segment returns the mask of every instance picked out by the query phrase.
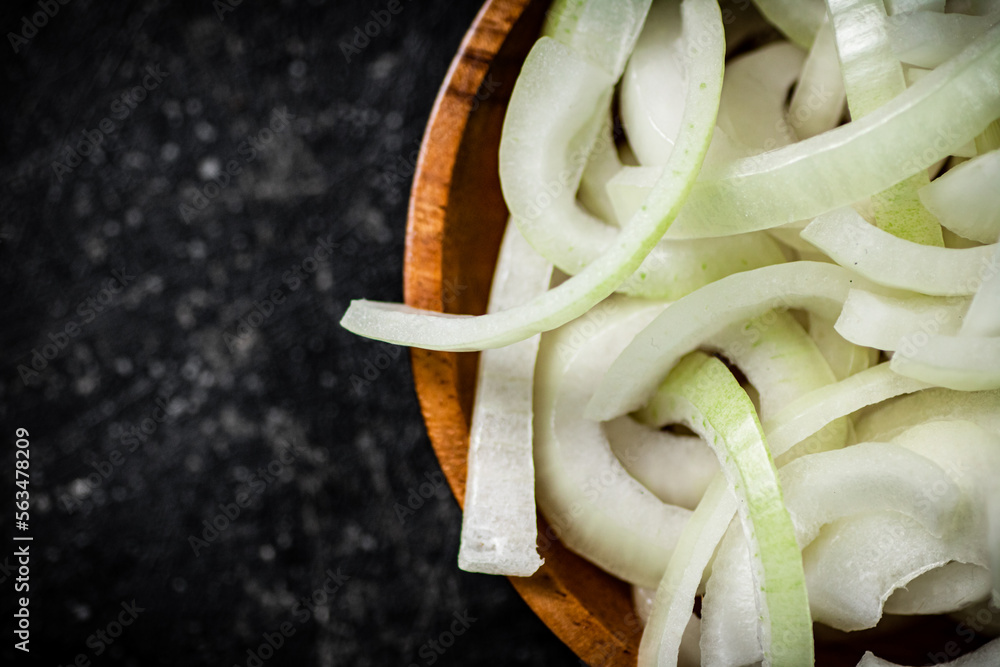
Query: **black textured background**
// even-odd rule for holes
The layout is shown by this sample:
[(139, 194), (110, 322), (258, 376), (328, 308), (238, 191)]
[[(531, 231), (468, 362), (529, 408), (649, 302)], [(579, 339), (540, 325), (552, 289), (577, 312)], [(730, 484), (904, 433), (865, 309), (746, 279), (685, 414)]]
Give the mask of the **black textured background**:
[[(3, 288), (0, 390), (0, 534), (0, 599), (3, 603), (2, 660), (24, 657), (13, 649), (13, 534), (30, 535), (31, 658), (45, 665), (256, 665), (248, 654), (285, 623), (295, 632), (262, 665), (569, 665), (577, 662), (502, 579), (463, 573), (455, 566), (460, 518), (456, 503), (440, 484), (417, 511), (401, 522), (393, 507), (440, 479), (412, 389), (408, 353), (351, 336), (336, 325), (351, 297), (400, 300), (405, 215), (412, 161), (438, 87), (478, 4), (403, 0), (401, 10), (349, 61), (340, 47), (389, 2), (281, 1), (270, 3), (40, 0), (58, 11), (35, 34), (21, 21), (42, 11), (36, 2), (4, 2), (0, 152), (0, 280)], [(15, 531), (13, 501), (16, 428), (30, 432), (31, 519), (28, 532)], [(110, 645), (97, 638), (132, 600), (143, 611)], [(426, 643), (440, 638), (463, 612), (476, 619), (441, 655)], [(79, 162), (68, 151), (97, 131), (101, 144)], [(241, 172), (217, 192), (210, 184), (233, 159)], [(343, 582), (327, 600), (319, 593), (329, 570)], [(221, 513), (238, 498), (252, 501), (230, 520)], [(116, 270), (128, 284), (117, 295), (105, 290)], [(167, 73), (140, 91), (148, 65)], [(320, 246), (333, 255), (323, 262), (308, 260)], [(213, 538), (202, 522), (215, 520), (223, 529)], [(212, 538), (195, 549), (191, 536)], [(259, 137), (253, 153), (244, 141)]]

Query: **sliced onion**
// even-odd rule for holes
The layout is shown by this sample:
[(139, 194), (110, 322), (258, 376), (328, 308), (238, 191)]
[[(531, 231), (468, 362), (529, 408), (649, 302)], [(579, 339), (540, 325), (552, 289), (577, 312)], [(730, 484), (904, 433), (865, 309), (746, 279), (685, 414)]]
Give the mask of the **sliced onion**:
[(892, 357), (891, 368), (898, 374), (959, 391), (971, 391), (1000, 389), (1000, 337), (940, 336), (931, 337), (921, 347), (902, 348)]
[(888, 441), (921, 422), (941, 420), (961, 420), (970, 421), (990, 432), (1000, 434), (1000, 391), (962, 392), (939, 388), (930, 388), (886, 404), (856, 420), (855, 424), (858, 440), (871, 440)]
[(620, 101), (621, 117), (629, 142), (641, 165), (660, 166), (665, 165), (672, 151), (681, 126), (684, 102), (683, 97), (685, 75), (679, 6), (679, 0), (658, 0), (653, 5), (622, 78)]
[(652, 429), (638, 422), (629, 415), (602, 424), (612, 450), (627, 472), (665, 503), (691, 509), (695, 508), (718, 470), (718, 465), (715, 455), (699, 437), (677, 435)]
[(615, 81), (619, 78), (633, 49), (650, 7), (651, 0), (625, 0), (613, 3), (603, 2), (581, 2), (577, 0), (556, 3), (549, 13), (542, 34), (565, 44), (595, 66), (601, 68)]
[[(837, 380), (842, 380), (875, 365), (878, 361), (878, 350), (856, 344), (840, 334), (835, 328), (834, 324), (829, 321), (810, 313), (809, 318), (809, 332), (823, 355), (826, 359)], [(852, 290), (844, 307), (846, 309), (854, 290)]]
[[(793, 401), (777, 415), (765, 423), (765, 428), (772, 451), (777, 457), (785, 452), (796, 453), (792, 448), (834, 420), (853, 413), (867, 406), (880, 403), (890, 398), (919, 391), (929, 386), (925, 383), (895, 374), (885, 363), (856, 374), (838, 383), (820, 388)], [(877, 438), (865, 435), (862, 440), (876, 440)], [(799, 450), (797, 454), (812, 453), (808, 450)], [(832, 449), (828, 444), (820, 449)]]
[(807, 139), (833, 129), (838, 125), (843, 113), (846, 95), (835, 43), (832, 24), (826, 19), (819, 30), (804, 65), (789, 106), (788, 120), (799, 139)]
[[(996, 639), (968, 654), (947, 662), (937, 663), (941, 667), (994, 667), (1000, 663), (1000, 639)], [(904, 666), (876, 657), (870, 651), (866, 653), (856, 667), (904, 667)]]
[(638, 667), (676, 667), (679, 648), (683, 646), (682, 640), (698, 587), (704, 572), (737, 511), (737, 502), (732, 490), (721, 473), (708, 488), (682, 533), (657, 590), (649, 620), (640, 642)]
[[(674, 220), (696, 177), (708, 147), (720, 96), (725, 44), (719, 7), (710, 0), (685, 0), (681, 7), (689, 75), (685, 107), (685, 124), (691, 130), (681, 135), (662, 178), (654, 188), (646, 205), (620, 233), (611, 247), (582, 271), (540, 297), (503, 312), (474, 317), (449, 315), (416, 309), (402, 305), (361, 300), (352, 302), (340, 324), (354, 333), (389, 342), (428, 349), (466, 351), (503, 346), (559, 326), (583, 314), (610, 294), (634, 272)], [(528, 56), (522, 74), (532, 61), (542, 66), (537, 45)]]
[[(720, 361), (696, 351), (684, 358), (663, 382), (652, 401), (642, 411), (642, 420), (648, 423), (661, 424), (680, 421), (703, 436), (718, 456), (723, 473), (737, 498), (737, 512), (754, 554), (753, 579), (760, 593), (757, 606), (765, 665), (811, 664), (813, 659), (813, 639), (799, 551), (795, 541), (794, 528), (783, 500), (777, 472), (752, 403), (726, 367)], [(677, 650), (657, 637), (661, 643), (658, 650), (660, 664)], [(665, 580), (660, 590), (676, 593)]]
[[(543, 563), (536, 551), (537, 528), (532, 451), (532, 390), (539, 340), (536, 336), (503, 348), (484, 351), (480, 357), (476, 395), (470, 431), (468, 470), (458, 563), (462, 570), (517, 576), (530, 576)], [(532, 298), (546, 290), (551, 280), (552, 265), (538, 255), (523, 238), (515, 225), (508, 224), (495, 269), (488, 311), (495, 312)]]
[(534, 418), (534, 452), (537, 504), (564, 545), (621, 579), (644, 587), (655, 587), (662, 575), (670, 554), (691, 512), (663, 502), (628, 474), (611, 449), (600, 423), (583, 419), (583, 409), (609, 363), (634, 334), (660, 312), (664, 306), (614, 297), (582, 318), (543, 336), (536, 375)]
[(793, 42), (805, 49), (810, 48), (825, 16), (825, 6), (821, 0), (754, 0), (754, 3), (767, 20), (774, 25)]
[[(780, 475), (785, 501), (794, 522), (799, 548), (805, 548), (816, 538), (822, 526), (846, 517), (880, 511), (894, 511), (915, 518), (933, 534), (940, 536), (950, 527), (952, 516), (961, 498), (959, 488), (937, 464), (899, 445), (884, 443), (864, 443), (854, 446), (799, 459), (781, 468)], [(754, 591), (751, 575), (750, 554), (742, 537), (731, 529), (720, 546), (707, 587), (702, 609), (702, 653), (708, 665), (746, 665), (758, 662), (762, 657), (754, 614)], [(973, 575), (974, 592), (981, 591), (983, 568), (975, 567)], [(926, 502), (927, 488), (935, 488), (935, 503)]]
[(995, 206), (996, 183), (1000, 182), (1000, 150), (994, 150), (950, 169), (918, 192), (925, 206), (937, 216), (943, 225), (960, 236), (983, 243), (996, 243), (1000, 238), (1000, 207)]
[(836, 330), (843, 338), (856, 344), (887, 351), (922, 345), (929, 337), (940, 334), (956, 334), (960, 329), (971, 300), (966, 297), (941, 298), (919, 295), (893, 296), (883, 295), (856, 288), (849, 293), (842, 312), (835, 325)]
[[(902, 67), (893, 52), (889, 34), (889, 23), (881, 0), (828, 0), (849, 108), (855, 120), (876, 110), (903, 92), (907, 87)], [(941, 247), (943, 243), (940, 225), (919, 200), (917, 193), (919, 188), (928, 184), (929, 180), (925, 170), (919, 170), (884, 191), (873, 194), (871, 199), (876, 225), (894, 235), (917, 243)], [(902, 18), (895, 17), (893, 23)]]
[(797, 140), (795, 132), (785, 117), (785, 106), (789, 91), (801, 73), (805, 57), (801, 49), (787, 42), (775, 42), (727, 62), (718, 118), (718, 126), (731, 139), (736, 140), (756, 153), (787, 145)]
[(843, 519), (825, 527), (818, 538), (802, 553), (814, 620), (844, 631), (854, 631), (875, 627), (882, 616), (885, 602), (893, 592), (921, 575), (954, 561), (986, 567), (986, 559), (980, 535), (974, 533), (983, 524), (968, 521), (969, 514), (957, 516), (953, 529), (943, 537), (934, 537), (913, 519), (893, 512), (878, 512)]
[(587, 409), (588, 418), (608, 420), (639, 408), (653, 393), (660, 380), (682, 356), (725, 328), (763, 314), (772, 309), (806, 307), (832, 320), (836, 318), (851, 286), (860, 283), (842, 268), (827, 264), (808, 262), (796, 262), (768, 267), (721, 279), (677, 301), (636, 337), (613, 364)]
[(971, 42), (986, 32), (1000, 17), (1000, 13), (982, 17), (977, 17), (960, 14), (947, 14), (929, 11), (915, 11), (894, 17), (888, 24), (890, 38), (893, 51), (902, 62), (930, 69), (935, 68), (956, 55)]
[(925, 246), (898, 238), (870, 224), (851, 208), (842, 208), (817, 218), (803, 230), (802, 237), (825, 252), (838, 263), (880, 285), (909, 290), (928, 295), (951, 296), (974, 294), (991, 268), (996, 246), (985, 246), (968, 249), (935, 248)]
[(607, 189), (607, 184), (622, 168), (612, 133), (612, 121), (609, 115), (592, 147), (588, 161), (581, 177), (580, 186), (577, 195), (581, 203), (592, 213), (608, 224), (617, 225), (618, 223)]
[(710, 174), (704, 174), (692, 190), (682, 212), (666, 236), (673, 238), (718, 236), (754, 231), (816, 216), (880, 192), (945, 157), (977, 135), (1000, 114), (1000, 27), (996, 26), (954, 58), (926, 76), (885, 105), (861, 118), (824, 134), (762, 155), (743, 159)]

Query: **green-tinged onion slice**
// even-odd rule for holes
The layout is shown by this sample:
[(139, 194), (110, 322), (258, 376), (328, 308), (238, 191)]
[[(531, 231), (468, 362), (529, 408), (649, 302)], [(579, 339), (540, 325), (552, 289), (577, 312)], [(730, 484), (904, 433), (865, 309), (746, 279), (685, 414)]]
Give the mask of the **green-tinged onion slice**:
[[(798, 459), (780, 469), (780, 478), (786, 504), (794, 522), (799, 549), (805, 548), (816, 538), (822, 526), (846, 517), (880, 511), (894, 511), (917, 519), (932, 535), (941, 536), (951, 526), (952, 516), (961, 499), (959, 487), (938, 464), (899, 445), (886, 443), (865, 443)], [(741, 535), (733, 533), (732, 528), (719, 549), (707, 587), (702, 609), (702, 652), (707, 664), (730, 665), (754, 664), (762, 658), (754, 616), (754, 599), (749, 552)], [(927, 502), (926, 495), (929, 488), (935, 489), (935, 503)]]
[(699, 178), (667, 238), (691, 238), (727, 235), (765, 229), (798, 220), (804, 220), (850, 204), (881, 191), (944, 158), (975, 137), (1000, 114), (1000, 26), (996, 26), (958, 55), (873, 112), (824, 134), (757, 156), (742, 159)]
[(634, 339), (612, 366), (587, 409), (587, 417), (595, 419), (608, 420), (637, 409), (652, 395), (659, 382), (682, 356), (733, 324), (749, 320), (775, 308), (808, 308), (831, 320), (836, 319), (849, 290), (861, 283), (842, 268), (829, 264), (810, 262), (796, 262), (767, 267), (723, 278), (675, 302)]
[(475, 317), (447, 315), (400, 305), (365, 301), (353, 301), (341, 321), (342, 326), (356, 333), (390, 342), (429, 349), (463, 351), (500, 347), (561, 325), (586, 312), (610, 294), (636, 270), (674, 220), (696, 177), (709, 144), (719, 101), (725, 46), (720, 12), (716, 3), (709, 0), (685, 0), (681, 8), (688, 76), (684, 125), (689, 130), (680, 135), (668, 165), (644, 208), (626, 225), (610, 248), (578, 274), (536, 299), (503, 312)]
[(753, 0), (761, 14), (793, 42), (805, 49), (809, 49), (826, 15), (824, 3), (820, 0)]
[[(807, 665), (813, 661), (813, 636), (800, 556), (792, 521), (784, 504), (778, 475), (752, 402), (723, 362), (697, 351), (685, 357), (667, 377), (648, 405), (641, 412), (643, 422), (661, 424), (678, 420), (702, 435), (718, 456), (722, 470), (737, 499), (737, 510), (753, 554), (753, 577), (758, 591), (758, 612), (765, 665)], [(675, 653), (676, 647), (661, 644), (659, 652)]]
[(896, 237), (868, 223), (853, 208), (845, 207), (818, 217), (803, 230), (802, 237), (826, 253), (838, 263), (880, 285), (908, 290), (928, 295), (949, 296), (969, 295), (975, 293), (983, 279), (991, 270), (995, 247), (987, 246), (965, 249), (938, 248), (925, 246)]
[[(835, 31), (836, 45), (843, 75), (848, 104), (854, 121), (873, 112), (907, 89), (902, 67), (892, 50), (889, 35), (889, 22), (881, 0), (827, 0)], [(871, 201), (877, 226), (896, 236), (918, 243), (940, 247), (944, 245), (939, 222), (924, 208), (917, 195), (918, 188), (929, 184), (927, 172), (920, 169), (884, 191), (873, 194)]]
[(551, 37), (570, 48), (596, 67), (601, 68), (615, 81), (620, 77), (637, 40), (650, 7), (651, 0), (622, 0), (617, 3), (597, 0), (558, 0), (549, 12), (543, 31), (543, 36)]
[[(536, 551), (537, 534), (532, 443), (532, 390), (539, 337), (533, 337), (503, 348), (484, 351), (480, 358), (475, 402), (471, 421), (467, 480), (458, 563), (461, 570), (528, 577), (543, 563)], [(515, 225), (508, 223), (495, 270), (488, 311), (494, 313), (531, 298), (549, 288), (553, 266), (537, 254), (523, 238)]]

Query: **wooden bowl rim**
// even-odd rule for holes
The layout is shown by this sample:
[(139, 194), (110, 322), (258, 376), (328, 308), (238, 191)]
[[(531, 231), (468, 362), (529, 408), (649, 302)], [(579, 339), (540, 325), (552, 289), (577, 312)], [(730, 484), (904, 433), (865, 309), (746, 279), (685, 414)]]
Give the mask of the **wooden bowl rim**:
[[(531, 4), (531, 0), (488, 0), (475, 18), (451, 64), (433, 106), (418, 155), (409, 204), (404, 269), (404, 300), (407, 305), (444, 313), (443, 267), (446, 214), (454, 170), (479, 88), (512, 28)], [(516, 590), (537, 615), (571, 650), (590, 664), (634, 666), (640, 637), (636, 632), (623, 633), (618, 627), (634, 620), (624, 587), (618, 590), (612, 603), (589, 596), (583, 600), (576, 594), (595, 583), (611, 577), (558, 545), (546, 555), (546, 563), (531, 577), (508, 577)], [(458, 400), (457, 354), (415, 349), (411, 351), (414, 381), (428, 433), (442, 469), (460, 506), (464, 503), (469, 427)], [(547, 528), (543, 518), (539, 518), (541, 531)], [(456, 448), (463, 452), (459, 461), (455, 456)]]

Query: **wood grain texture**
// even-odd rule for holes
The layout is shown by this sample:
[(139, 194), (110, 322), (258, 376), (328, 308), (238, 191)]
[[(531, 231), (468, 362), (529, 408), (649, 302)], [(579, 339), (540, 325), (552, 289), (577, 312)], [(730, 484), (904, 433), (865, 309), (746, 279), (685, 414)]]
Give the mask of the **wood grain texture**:
[[(500, 190), (497, 155), (504, 114), (520, 66), (539, 33), (549, 3), (524, 0), (492, 0), (484, 5), (462, 44), (436, 100), (420, 150), (410, 200), (404, 273), (404, 294), (407, 305), (441, 312), (475, 314), (485, 313), (492, 274), (507, 214)], [(532, 578), (509, 578), (518, 592), (554, 633), (588, 664), (620, 667), (635, 666), (641, 630), (633, 611), (628, 586), (561, 546), (541, 516), (538, 520), (540, 553), (546, 562)], [(449, 353), (412, 349), (412, 361), (415, 384), (428, 432), (439, 462), (460, 505), (464, 503), (469, 435), (478, 353)], [(911, 664), (923, 664), (927, 654), (956, 639), (956, 621), (932, 617), (866, 633), (867, 647), (883, 657)], [(855, 665), (864, 652), (839, 633), (827, 632), (829, 639), (819, 651), (818, 665)]]

